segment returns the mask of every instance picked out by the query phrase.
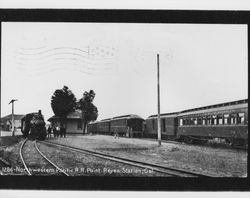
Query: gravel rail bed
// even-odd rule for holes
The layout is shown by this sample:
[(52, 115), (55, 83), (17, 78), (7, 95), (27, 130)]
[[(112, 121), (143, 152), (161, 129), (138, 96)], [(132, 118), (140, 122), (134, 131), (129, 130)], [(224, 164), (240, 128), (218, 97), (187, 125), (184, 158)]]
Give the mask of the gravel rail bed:
[(216, 177), (247, 177), (247, 152), (245, 151), (216, 148), (209, 148), (202, 146), (165, 143), (159, 148), (156, 142), (139, 139), (121, 138), (115, 138), (111, 136), (99, 135), (85, 135), (83, 136), (69, 136), (66, 138), (54, 138), (48, 139), (48, 141), (80, 148), (87, 149), (112, 155), (150, 163), (158, 164), (163, 166), (175, 168), (198, 173), (205, 174)]
[(55, 147), (50, 145), (46, 145), (42, 143), (37, 143), (39, 148), (43, 153), (54, 161), (56, 161), (59, 167), (64, 167), (64, 170), (71, 176), (135, 176), (139, 177), (152, 176), (167, 176), (164, 174), (158, 173), (151, 170), (147, 169), (140, 168), (129, 165), (104, 159), (87, 154), (80, 153), (63, 149), (59, 149)]
[(49, 175), (61, 175), (61, 173), (57, 171), (57, 169), (51, 165), (48, 161), (44, 159), (36, 149), (35, 146), (35, 141), (28, 140), (24, 145), (22, 151), (23, 158), (31, 174), (34, 175), (44, 176)]
[(0, 157), (7, 161), (10, 165), (10, 167), (6, 167), (1, 168), (3, 175), (26, 175), (26, 173), (24, 169), (23, 168), (19, 153), (20, 147), (22, 143), (23, 138), (20, 136), (18, 137), (4, 137), (0, 138), (3, 142), (3, 139), (8, 140), (3, 144), (6, 146), (1, 147), (0, 150)]

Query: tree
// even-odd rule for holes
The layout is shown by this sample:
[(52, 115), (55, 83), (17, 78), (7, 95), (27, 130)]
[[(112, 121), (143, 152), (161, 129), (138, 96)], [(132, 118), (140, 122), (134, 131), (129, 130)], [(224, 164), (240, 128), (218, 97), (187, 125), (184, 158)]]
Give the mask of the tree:
[(80, 109), (82, 112), (82, 122), (84, 126), (83, 129), (83, 134), (86, 133), (86, 128), (87, 124), (91, 121), (95, 121), (97, 119), (98, 115), (98, 111), (97, 107), (93, 104), (93, 101), (95, 97), (95, 92), (92, 90), (88, 91), (90, 92), (85, 91), (83, 94), (83, 97), (78, 101), (77, 105), (77, 109)]
[(66, 86), (65, 85), (62, 89), (58, 89), (56, 90), (51, 98), (51, 106), (54, 113), (54, 114), (60, 118), (60, 123), (62, 124), (63, 121), (65, 121), (67, 115), (71, 112), (75, 110), (76, 106), (76, 100), (75, 96), (70, 89)]

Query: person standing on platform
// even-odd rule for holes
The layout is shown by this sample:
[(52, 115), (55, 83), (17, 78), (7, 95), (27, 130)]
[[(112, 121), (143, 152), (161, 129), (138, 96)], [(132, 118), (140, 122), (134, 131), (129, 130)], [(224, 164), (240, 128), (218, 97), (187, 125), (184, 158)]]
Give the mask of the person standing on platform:
[(52, 137), (51, 136), (51, 133), (52, 129), (50, 125), (49, 126), (47, 130), (48, 132), (48, 138)]
[(60, 129), (60, 127), (58, 125), (56, 128), (56, 137), (59, 137)]
[(56, 137), (56, 129), (57, 128), (53, 127), (53, 136)]
[(60, 128), (60, 137), (63, 137), (63, 133), (64, 127), (62, 125)]

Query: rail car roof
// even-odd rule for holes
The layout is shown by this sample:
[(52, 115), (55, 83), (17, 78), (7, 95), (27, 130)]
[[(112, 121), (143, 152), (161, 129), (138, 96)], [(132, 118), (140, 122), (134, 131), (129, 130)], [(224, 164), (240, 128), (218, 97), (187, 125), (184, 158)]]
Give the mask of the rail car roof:
[[(160, 114), (161, 117), (173, 117), (177, 116), (180, 112), (171, 112), (173, 113), (168, 113)], [(152, 119), (157, 117), (157, 115), (152, 115), (147, 118), (148, 119)]]
[(224, 111), (232, 109), (244, 108), (248, 107), (248, 99), (244, 99), (246, 100), (241, 100), (232, 102), (224, 103), (213, 105), (202, 107), (186, 110), (180, 112), (179, 115), (179, 116), (184, 115), (194, 114), (201, 113), (207, 113), (215, 111)]
[(114, 117), (113, 116), (112, 120), (123, 119), (136, 119), (134, 118), (139, 119), (143, 119), (143, 118), (137, 115), (133, 114), (128, 114), (130, 115), (126, 115)]
[[(207, 113), (217, 111), (224, 111), (232, 109), (244, 108), (248, 107), (248, 99), (243, 99), (245, 100), (240, 100), (231, 102), (223, 103), (212, 105), (195, 108), (181, 111), (178, 112), (166, 113), (159, 115), (162, 117), (167, 117), (182, 116), (186, 115), (195, 114)], [(157, 117), (157, 115), (152, 115), (147, 118), (148, 119), (152, 119)]]
[(98, 121), (101, 122), (110, 121), (112, 119), (108, 118), (110, 119), (105, 119)]
[(145, 120), (139, 116), (134, 114), (129, 114), (131, 115), (127, 115), (119, 116), (115, 117), (101, 120), (100, 121), (96, 121), (89, 124), (93, 124), (102, 122), (106, 122), (119, 119), (140, 119)]

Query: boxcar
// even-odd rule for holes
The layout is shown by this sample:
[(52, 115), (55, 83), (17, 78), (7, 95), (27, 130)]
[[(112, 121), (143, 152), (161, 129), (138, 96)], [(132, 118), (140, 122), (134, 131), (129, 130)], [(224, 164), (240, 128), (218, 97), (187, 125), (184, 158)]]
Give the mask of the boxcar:
[(143, 132), (143, 128), (144, 118), (143, 120), (140, 116), (131, 114), (132, 115), (126, 115), (112, 118), (110, 123), (110, 130), (111, 134), (119, 134), (120, 136), (133, 137), (138, 136), (142, 136)]
[[(175, 139), (177, 133), (178, 125), (178, 120), (177, 118), (178, 112), (173, 112), (175, 113), (170, 113), (162, 114), (160, 115), (161, 125), (161, 129), (162, 139)], [(145, 130), (144, 137), (154, 137), (154, 139), (157, 135), (157, 129), (158, 131), (157, 122), (157, 115), (150, 115), (146, 120), (146, 125)]]
[(248, 138), (248, 99), (243, 100), (215, 105), (193, 109), (180, 112), (178, 116), (178, 137), (187, 141), (191, 141), (196, 138), (200, 139), (223, 138), (230, 142), (234, 144), (247, 144)]

